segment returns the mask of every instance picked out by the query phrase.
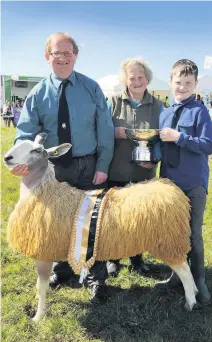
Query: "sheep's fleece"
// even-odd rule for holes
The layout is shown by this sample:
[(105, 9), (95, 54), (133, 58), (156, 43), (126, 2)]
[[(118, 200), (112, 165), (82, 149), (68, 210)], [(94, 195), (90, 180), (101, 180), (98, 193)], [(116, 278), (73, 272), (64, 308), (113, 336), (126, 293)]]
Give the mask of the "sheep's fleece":
[[(168, 264), (179, 264), (186, 260), (186, 256), (190, 249), (189, 203), (188, 199), (182, 191), (170, 181), (166, 179), (154, 179), (154, 180), (109, 190), (103, 200), (103, 207), (102, 218), (99, 224), (100, 230), (96, 260), (119, 259), (145, 252), (149, 252), (154, 258), (159, 259)], [(8, 237), (9, 245), (20, 253), (38, 260), (67, 260), (68, 251), (70, 246), (70, 239), (74, 218), (85, 192), (70, 186), (66, 183), (60, 183), (54, 179), (37, 188), (33, 193), (26, 198), (18, 202), (8, 222)]]

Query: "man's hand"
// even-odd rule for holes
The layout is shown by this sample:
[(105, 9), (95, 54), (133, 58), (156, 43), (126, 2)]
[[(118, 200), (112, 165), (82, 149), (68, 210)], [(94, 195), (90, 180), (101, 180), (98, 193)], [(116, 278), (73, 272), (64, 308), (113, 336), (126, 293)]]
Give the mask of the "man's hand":
[(14, 167), (9, 169), (12, 174), (16, 176), (26, 176), (28, 173), (28, 166), (26, 165), (18, 165)]
[(177, 131), (177, 130), (169, 128), (165, 128), (161, 130), (159, 134), (160, 134), (160, 137), (163, 142), (177, 142), (180, 136), (180, 132)]
[(140, 166), (147, 169), (150, 169), (154, 167), (154, 164), (150, 163), (140, 162), (142, 163), (138, 164)]
[(115, 130), (115, 138), (122, 139), (127, 139), (126, 133), (125, 132), (125, 128), (123, 127), (116, 127)]
[(96, 171), (94, 176), (93, 183), (93, 184), (98, 185), (103, 183), (107, 180), (107, 176), (108, 177), (106, 173), (98, 171)]

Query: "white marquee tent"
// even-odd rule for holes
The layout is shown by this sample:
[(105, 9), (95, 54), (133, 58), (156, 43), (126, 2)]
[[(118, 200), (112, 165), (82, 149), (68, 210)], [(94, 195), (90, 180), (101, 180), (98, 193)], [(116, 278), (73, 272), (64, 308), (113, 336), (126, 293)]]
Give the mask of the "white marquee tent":
[(196, 90), (196, 92), (201, 92), (205, 89), (210, 89), (212, 93), (212, 76), (204, 76), (198, 79), (198, 84)]
[[(122, 89), (123, 87), (119, 82), (117, 73), (112, 75), (108, 75), (97, 80), (98, 85), (99, 84), (103, 91), (106, 96), (110, 96), (119, 93)], [(157, 94), (157, 91), (165, 91), (169, 92), (171, 88), (170, 88), (169, 84), (159, 79), (155, 78), (153, 78), (152, 82), (149, 84), (148, 89), (149, 91), (153, 91), (154, 90)]]

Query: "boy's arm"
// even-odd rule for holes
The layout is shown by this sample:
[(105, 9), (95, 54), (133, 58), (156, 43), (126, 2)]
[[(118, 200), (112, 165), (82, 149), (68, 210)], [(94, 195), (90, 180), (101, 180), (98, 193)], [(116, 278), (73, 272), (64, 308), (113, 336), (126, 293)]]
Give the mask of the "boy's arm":
[(201, 109), (200, 114), (199, 112), (196, 128), (196, 136), (194, 137), (183, 132), (181, 132), (179, 138), (176, 142), (177, 145), (188, 150), (198, 154), (212, 154), (212, 122), (208, 112), (206, 108), (205, 109)]

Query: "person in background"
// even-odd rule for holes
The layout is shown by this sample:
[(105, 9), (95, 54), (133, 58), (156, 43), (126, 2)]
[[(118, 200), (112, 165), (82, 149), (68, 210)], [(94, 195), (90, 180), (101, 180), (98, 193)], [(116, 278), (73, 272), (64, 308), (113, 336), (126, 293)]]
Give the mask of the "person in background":
[[(34, 140), (38, 133), (45, 131), (48, 135), (45, 144), (45, 148), (55, 146), (64, 141), (64, 136), (67, 142), (71, 142), (72, 148), (63, 157), (56, 160), (54, 164), (55, 175), (58, 181), (67, 182), (71, 185), (83, 190), (105, 188), (109, 166), (113, 156), (114, 144), (114, 126), (102, 91), (97, 82), (74, 70), (74, 66), (77, 59), (79, 50), (75, 40), (68, 34), (59, 32), (50, 36), (47, 40), (45, 50), (45, 57), (53, 72), (37, 84), (30, 92), (25, 101), (17, 126), (16, 144), (25, 139)], [(98, 261), (90, 269), (87, 278), (87, 283), (91, 290), (91, 303), (100, 303), (106, 299), (105, 290), (105, 280), (107, 276), (106, 263)], [(54, 272), (50, 280), (50, 286), (54, 287), (62, 283), (69, 282), (74, 273), (68, 263), (61, 261), (54, 264)], [(27, 175), (28, 169), (26, 165), (20, 165), (10, 170), (13, 174), (21, 176)]]
[(167, 95), (165, 98), (164, 105), (164, 107), (167, 108), (169, 107), (169, 99)]
[(20, 117), (21, 111), (23, 107), (23, 101), (21, 101), (21, 104), (19, 100), (16, 100), (15, 105), (12, 109), (13, 114), (14, 118), (14, 126), (16, 127)]
[(12, 116), (12, 111), (11, 107), (10, 100), (6, 100), (5, 104), (3, 106), (3, 119), (6, 127), (10, 127), (11, 119), (13, 115)]
[(196, 97), (196, 101), (197, 101), (204, 105), (204, 101), (201, 99), (200, 94), (197, 94)]
[[(141, 59), (127, 59), (121, 63), (120, 70), (120, 81), (125, 87), (121, 93), (109, 99), (108, 104), (115, 128), (115, 146), (114, 155), (109, 169), (108, 184), (110, 188), (117, 186), (122, 187), (131, 182), (135, 183), (138, 182), (153, 179), (156, 175), (156, 166), (149, 163), (142, 163), (138, 165), (132, 163), (132, 153), (134, 145), (132, 141), (128, 139), (125, 133), (125, 128), (139, 128), (158, 129), (159, 125), (159, 114), (163, 108), (163, 103), (150, 94), (147, 89), (148, 84), (151, 82), (153, 75), (152, 71), (146, 62)], [(137, 255), (130, 258), (130, 262), (133, 269), (139, 273), (148, 272), (149, 268), (143, 261), (141, 255)], [(108, 275), (117, 276), (120, 269), (120, 262), (111, 260), (107, 263)]]
[[(211, 296), (205, 281), (204, 254), (204, 245), (202, 233), (202, 225), (208, 189), (209, 172), (208, 157), (212, 152), (212, 123), (206, 107), (200, 102), (195, 100), (193, 93), (197, 85), (198, 72), (198, 68), (195, 63), (187, 59), (181, 59), (172, 66), (170, 84), (173, 92), (175, 103), (169, 108), (163, 111), (160, 116), (160, 136), (163, 142), (160, 176), (164, 178), (168, 178), (181, 188), (188, 197), (191, 205), (191, 218), (190, 222), (191, 228), (191, 250), (188, 255), (188, 258), (195, 283), (198, 289), (197, 300), (201, 305), (207, 305), (211, 303)], [(166, 281), (157, 285), (160, 288), (166, 288), (171, 289), (180, 286), (181, 282), (177, 274), (173, 272), (170, 278)]]
[(160, 95), (157, 95), (158, 100), (160, 100)]

